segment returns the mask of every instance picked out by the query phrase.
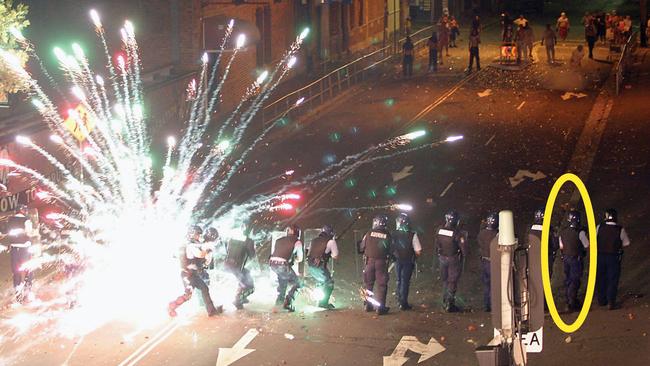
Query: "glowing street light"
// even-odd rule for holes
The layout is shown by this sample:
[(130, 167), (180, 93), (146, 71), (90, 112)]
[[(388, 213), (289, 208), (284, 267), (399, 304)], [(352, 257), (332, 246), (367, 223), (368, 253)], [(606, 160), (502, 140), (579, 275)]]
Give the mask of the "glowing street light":
[(102, 25), (99, 14), (98, 13), (95, 9), (91, 9), (89, 13), (90, 15), (90, 17), (95, 27), (99, 29), (100, 27), (101, 29)]
[(244, 34), (240, 34), (237, 39), (236, 42), (236, 49), (239, 49), (243, 47), (246, 41), (246, 35)]
[(463, 139), (463, 135), (458, 135), (456, 136), (451, 136), (445, 139), (445, 142), (452, 142)]

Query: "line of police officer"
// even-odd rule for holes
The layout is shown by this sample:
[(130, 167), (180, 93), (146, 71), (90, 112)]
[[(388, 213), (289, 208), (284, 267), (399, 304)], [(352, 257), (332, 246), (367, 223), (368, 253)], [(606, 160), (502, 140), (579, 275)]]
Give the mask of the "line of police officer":
[[(364, 282), (365, 286), (364, 303), (366, 311), (376, 311), (381, 315), (387, 313), (386, 299), (390, 261), (395, 260), (397, 267), (397, 292), (401, 311), (412, 309), (407, 300), (410, 280), (416, 256), (420, 255), (422, 249), (417, 235), (411, 231), (408, 216), (400, 214), (396, 221), (396, 231), (391, 234), (386, 227), (388, 220), (387, 215), (378, 215), (373, 220), (372, 227), (359, 244), (359, 252), (364, 254)], [(553, 266), (557, 253), (561, 250), (565, 279), (564, 283), (567, 311), (578, 311), (581, 305), (577, 298), (584, 269), (583, 263), (589, 243), (585, 229), (581, 224), (580, 212), (572, 209), (567, 216), (567, 226), (557, 232), (551, 225), (549, 243), (549, 275), (553, 276)], [(620, 307), (616, 300), (621, 268), (623, 249), (631, 244), (625, 229), (617, 221), (617, 212), (613, 209), (606, 209), (603, 223), (597, 226), (598, 255), (596, 288), (598, 304), (612, 310)], [(455, 210), (445, 213), (445, 224), (436, 231), (434, 243), (439, 264), (440, 276), (443, 283), (443, 307), (448, 312), (456, 312), (460, 310), (456, 303), (456, 293), (465, 260), (469, 252), (467, 233), (460, 229), (460, 216)], [(498, 233), (498, 214), (490, 212), (477, 236), (484, 293), (483, 297), (484, 311), (491, 311), (490, 266), (490, 252), (496, 250)], [(528, 230), (523, 246), (528, 247), (533, 241), (540, 242), (545, 210), (539, 209), (534, 212), (532, 224)], [(539, 247), (529, 248), (538, 252)], [(534, 252), (534, 258), (540, 258)]]
[[(590, 244), (586, 231), (582, 223), (580, 213), (576, 210), (569, 210), (566, 219), (566, 227), (556, 231), (551, 225), (549, 232), (549, 276), (553, 276), (553, 265), (559, 249), (561, 253), (564, 273), (565, 298), (568, 312), (579, 311), (581, 306), (578, 296), (582, 278), (584, 274), (584, 259)], [(603, 222), (597, 226), (598, 257), (596, 275), (596, 289), (598, 305), (607, 306), (611, 310), (617, 309), (621, 306), (616, 300), (621, 270), (621, 262), (624, 248), (630, 245), (630, 240), (625, 230), (617, 221), (617, 213), (615, 209), (607, 209), (604, 215)], [(498, 216), (495, 212), (487, 216), (484, 227), (478, 232), (477, 239), (480, 250), (483, 282), (484, 286), (484, 305), (486, 311), (490, 311), (490, 252), (497, 244), (496, 238), (498, 234)], [(534, 241), (541, 242), (542, 226), (544, 218), (544, 209), (537, 209), (534, 214), (532, 225), (527, 231), (525, 246)]]

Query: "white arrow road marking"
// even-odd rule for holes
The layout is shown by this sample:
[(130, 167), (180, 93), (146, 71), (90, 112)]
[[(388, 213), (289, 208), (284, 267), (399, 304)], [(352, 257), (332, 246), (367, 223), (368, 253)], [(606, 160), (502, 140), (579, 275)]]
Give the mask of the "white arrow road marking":
[(383, 357), (383, 366), (400, 366), (407, 362), (409, 358), (405, 357), (407, 350), (420, 354), (419, 363), (423, 362), (440, 353), (446, 350), (433, 336), (430, 340), (428, 344), (423, 344), (414, 336), (403, 336), (391, 355)]
[(411, 171), (413, 168), (413, 166), (405, 166), (401, 171), (396, 173), (392, 173), (392, 178), (394, 183), (395, 182), (401, 180), (413, 174)]
[(543, 172), (539, 171), (538, 170), (535, 174), (527, 170), (518, 170), (514, 177), (509, 177), (509, 181), (513, 189), (515, 187), (525, 180), (526, 177), (530, 178), (534, 181), (540, 180), (541, 179), (546, 178), (546, 176)]
[(255, 351), (255, 349), (248, 349), (244, 348), (260, 333), (255, 329), (249, 329), (234, 345), (232, 348), (219, 348), (218, 358), (215, 366), (226, 366), (230, 365), (245, 356)]

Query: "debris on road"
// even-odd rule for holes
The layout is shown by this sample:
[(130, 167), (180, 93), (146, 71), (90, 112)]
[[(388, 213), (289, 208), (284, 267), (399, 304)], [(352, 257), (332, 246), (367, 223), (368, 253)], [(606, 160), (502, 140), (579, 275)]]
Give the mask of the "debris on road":
[(566, 92), (560, 97), (565, 101), (574, 97), (579, 99), (587, 96), (587, 94), (582, 93)]
[(519, 110), (525, 105), (526, 101), (522, 101), (521, 104), (515, 109)]
[(295, 338), (294, 335), (287, 333), (285, 333), (284, 336), (286, 339), (293, 340)]
[(478, 96), (482, 98), (483, 97), (484, 97), (488, 96), (492, 94), (492, 89), (486, 89), (485, 91), (477, 93)]
[(475, 325), (471, 324), (467, 327), (467, 330), (471, 332), (476, 331), (476, 329), (477, 329)]
[(572, 338), (571, 336), (567, 336), (565, 339), (565, 343), (567, 343), (567, 344), (572, 342)]

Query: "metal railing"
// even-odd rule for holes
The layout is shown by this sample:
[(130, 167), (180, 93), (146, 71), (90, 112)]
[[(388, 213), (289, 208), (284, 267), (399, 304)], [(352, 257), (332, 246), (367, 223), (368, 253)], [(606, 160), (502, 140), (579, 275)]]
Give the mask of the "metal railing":
[[(358, 58), (335, 69), (318, 79), (298, 89), (288, 93), (263, 107), (261, 116), (264, 126), (286, 115), (291, 111), (307, 110), (321, 104), (337, 95), (343, 91), (363, 81), (368, 74), (379, 66), (401, 53), (401, 46), (405, 38), (400, 38), (396, 48), (394, 42)], [(429, 33), (434, 26), (428, 26), (410, 35), (414, 44), (414, 52), (419, 52), (422, 48), (426, 48)], [(297, 108), (295, 104), (300, 97), (305, 99)]]
[(623, 82), (628, 76), (631, 63), (632, 56), (637, 47), (638, 31), (634, 31), (630, 36), (622, 48), (620, 57), (616, 64), (616, 95), (619, 96)]

